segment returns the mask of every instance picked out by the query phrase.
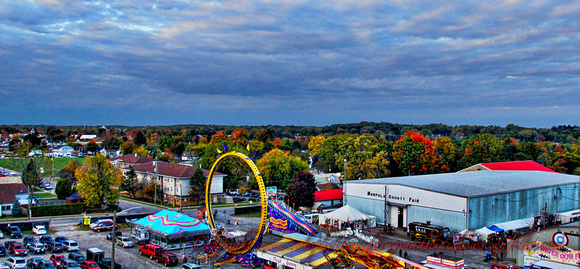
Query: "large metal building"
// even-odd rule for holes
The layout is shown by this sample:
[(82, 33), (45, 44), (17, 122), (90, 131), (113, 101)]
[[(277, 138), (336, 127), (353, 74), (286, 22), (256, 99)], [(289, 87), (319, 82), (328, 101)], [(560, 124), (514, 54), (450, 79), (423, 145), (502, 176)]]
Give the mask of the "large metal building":
[(379, 223), (389, 224), (395, 227), (405, 227), (412, 221), (430, 221), (434, 224), (445, 225), (455, 230), (476, 229), (498, 223), (537, 216), (546, 205), (548, 213), (562, 212), (580, 208), (580, 176), (540, 171), (476, 171), (470, 172), (437, 174), (363, 180), (345, 182), (344, 191), (344, 202), (367, 214), (376, 216)]

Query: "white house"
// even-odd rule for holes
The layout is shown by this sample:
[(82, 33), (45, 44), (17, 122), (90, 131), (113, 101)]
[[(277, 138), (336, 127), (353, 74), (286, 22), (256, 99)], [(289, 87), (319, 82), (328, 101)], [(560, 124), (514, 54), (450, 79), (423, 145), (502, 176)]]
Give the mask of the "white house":
[(74, 148), (64, 145), (66, 146), (62, 146), (54, 147), (48, 154), (49, 157), (57, 158), (58, 157), (73, 157), (73, 154)]

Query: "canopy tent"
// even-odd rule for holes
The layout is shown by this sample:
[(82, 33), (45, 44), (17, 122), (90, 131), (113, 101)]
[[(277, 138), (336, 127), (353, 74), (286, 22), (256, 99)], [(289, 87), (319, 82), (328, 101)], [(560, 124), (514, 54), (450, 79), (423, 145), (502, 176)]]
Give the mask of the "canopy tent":
[(140, 219), (129, 221), (129, 223), (142, 226), (147, 227), (150, 232), (166, 238), (171, 239), (189, 236), (208, 235), (210, 234), (209, 226), (199, 220), (174, 211), (162, 210), (157, 213)]
[(475, 231), (481, 235), (482, 235), (483, 238), (487, 238), (490, 234), (496, 233), (496, 231), (491, 230), (486, 227), (481, 228), (476, 230)]
[(332, 212), (319, 215), (319, 224), (325, 224), (327, 219), (332, 220), (336, 220), (344, 222), (364, 221), (368, 221), (368, 225), (371, 227), (376, 227), (376, 217), (367, 215), (361, 212), (350, 205), (346, 205)]
[(566, 223), (570, 222), (574, 219), (580, 219), (580, 209), (577, 209), (573, 210), (565, 212), (557, 213), (558, 216), (562, 222), (562, 223)]
[(495, 224), (494, 226), (505, 231), (522, 229), (523, 228), (528, 228), (532, 226), (535, 219), (531, 218), (527, 218), (525, 219), (516, 220)]

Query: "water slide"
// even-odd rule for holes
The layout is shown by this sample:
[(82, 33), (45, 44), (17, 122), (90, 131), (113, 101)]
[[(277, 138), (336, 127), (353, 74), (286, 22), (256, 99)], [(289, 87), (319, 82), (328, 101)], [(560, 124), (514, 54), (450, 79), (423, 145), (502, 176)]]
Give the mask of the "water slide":
[(299, 217), (288, 208), (283, 202), (270, 200), (268, 203), (269, 210), (273, 210), (285, 217), (285, 218), (291, 222), (302, 231), (308, 235), (315, 235), (319, 232), (304, 220)]

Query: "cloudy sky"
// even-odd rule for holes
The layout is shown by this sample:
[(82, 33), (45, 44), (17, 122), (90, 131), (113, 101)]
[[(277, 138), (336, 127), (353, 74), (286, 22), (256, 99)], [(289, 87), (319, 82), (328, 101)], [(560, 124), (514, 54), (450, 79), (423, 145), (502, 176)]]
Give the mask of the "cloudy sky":
[(332, 1), (250, 1), (122, 0), (100, 1), (52, 0), (0, 0), (0, 98), (2, 106), (0, 124), (121, 125), (223, 124), (240, 125), (325, 125), (366, 121), (419, 124), (426, 123), (497, 125), (504, 126), (509, 123), (530, 127), (547, 127), (563, 124), (580, 125), (580, 1), (553, 0), (457, 1), (374, 0)]

